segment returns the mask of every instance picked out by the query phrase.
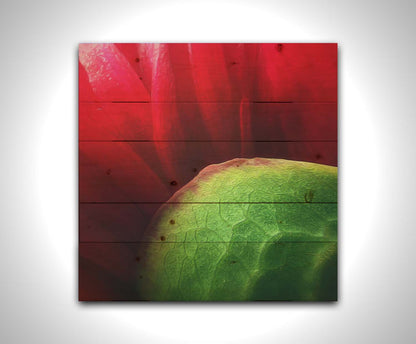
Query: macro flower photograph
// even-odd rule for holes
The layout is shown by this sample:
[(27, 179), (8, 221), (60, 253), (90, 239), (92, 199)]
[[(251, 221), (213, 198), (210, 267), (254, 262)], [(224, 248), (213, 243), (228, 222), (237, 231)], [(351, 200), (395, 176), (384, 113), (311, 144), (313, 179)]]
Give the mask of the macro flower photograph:
[(81, 43), (79, 50), (79, 301), (338, 301), (338, 247), (337, 62), (337, 43)]

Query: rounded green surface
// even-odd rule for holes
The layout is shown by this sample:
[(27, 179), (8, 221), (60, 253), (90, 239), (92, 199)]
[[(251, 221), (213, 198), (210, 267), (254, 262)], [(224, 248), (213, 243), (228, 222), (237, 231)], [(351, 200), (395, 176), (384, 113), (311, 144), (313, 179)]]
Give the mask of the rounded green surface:
[(144, 258), (139, 269), (139, 285), (140, 297), (147, 300), (239, 301), (250, 300), (291, 300), (308, 301), (337, 299), (337, 168), (318, 164), (276, 159), (255, 158), (251, 159), (234, 159), (227, 162), (206, 167), (190, 182), (172, 196), (170, 200), (158, 210), (145, 234)]

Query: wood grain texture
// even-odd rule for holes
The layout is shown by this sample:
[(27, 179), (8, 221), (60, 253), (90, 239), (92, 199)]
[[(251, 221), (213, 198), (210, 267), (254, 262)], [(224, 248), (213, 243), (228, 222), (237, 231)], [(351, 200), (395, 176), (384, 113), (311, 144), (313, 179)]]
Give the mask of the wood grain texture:
[(171, 195), (188, 182), (202, 169), (210, 164), (219, 163), (238, 157), (249, 158), (258, 156), (262, 157), (286, 159), (321, 163), (336, 166), (336, 160), (337, 142), (273, 142), (192, 142), (136, 142), (81, 142), (79, 146), (80, 151), (79, 172), (80, 202), (163, 202), (168, 200)]
[[(99, 104), (86, 103), (80, 104), (79, 115), (79, 140), (232, 140), (237, 141), (242, 139), (242, 134), (240, 129), (241, 107), (240, 103), (211, 103), (202, 105), (194, 103), (105, 103)], [(280, 140), (298, 141), (307, 140), (337, 140), (337, 105), (333, 103), (308, 104), (290, 103), (252, 103), (247, 105), (250, 112), (248, 127), (251, 140), (267, 141)], [(161, 116), (152, 116), (160, 112)]]
[(120, 100), (133, 100), (150, 101), (150, 95), (142, 83), (138, 75), (131, 69), (122, 53), (118, 50), (114, 44), (80, 44), (79, 49), (79, 101), (97, 101)]
[[(335, 102), (337, 97), (337, 44), (259, 44), (82, 44), (79, 47), (80, 64), (80, 80), (89, 80), (90, 88), (86, 82), (80, 83), (79, 101), (120, 101), (213, 102), (223, 102), (247, 100), (258, 101)], [(97, 77), (97, 64), (101, 69)]]
[(79, 221), (80, 230), (80, 234), (79, 238), (80, 242), (113, 242), (140, 241), (143, 234), (153, 215), (161, 205), (160, 203), (152, 204), (112, 204), (104, 203), (102, 204), (80, 204), (79, 209), (80, 223)]
[(140, 253), (145, 251), (143, 245), (137, 244), (91, 244), (79, 243), (79, 293), (78, 297), (80, 301), (100, 301), (123, 300), (134, 300), (138, 298), (137, 291), (138, 276), (137, 275)]
[[(79, 290), (79, 301), (123, 301), (128, 300), (147, 301), (140, 294), (139, 289), (140, 285), (148, 283), (149, 277), (144, 268), (146, 261), (146, 250), (160, 250), (162, 245), (182, 248), (175, 243), (79, 243), (79, 282), (81, 287)], [(312, 249), (317, 245), (329, 247), (334, 247), (334, 242), (317, 242), (282, 243), (278, 244), (270, 242), (266, 243), (233, 243), (234, 251), (243, 253), (247, 245), (262, 246), (268, 246), (270, 250), (279, 250), (282, 245), (307, 245)], [(222, 250), (227, 243), (186, 243), (184, 250), (191, 252), (196, 252), (198, 248), (203, 247), (205, 251), (215, 252), (220, 259)], [(211, 250), (206, 246), (215, 246), (216, 250)], [(229, 261), (229, 264), (238, 264), (238, 261)], [(180, 283), (176, 281), (172, 283)]]
[[(142, 203), (136, 204), (120, 204), (108, 203), (90, 204), (80, 204), (80, 242), (85, 243), (100, 243), (149, 242), (149, 238), (143, 236), (148, 225), (152, 217), (162, 204), (157, 203), (153, 204)], [(274, 209), (284, 208), (286, 218), (290, 212), (295, 214), (297, 209), (312, 210), (316, 212), (325, 214), (332, 211), (337, 208), (336, 200), (331, 200), (335, 203), (299, 203), (276, 205), (267, 203), (254, 205), (258, 211)], [(196, 210), (201, 206), (210, 214), (215, 214), (221, 208), (221, 213), (237, 213), (239, 209), (247, 209), (251, 206), (248, 204), (232, 204), (222, 203), (221, 205), (217, 204), (193, 204), (192, 208)], [(180, 219), (174, 219), (174, 224), (169, 223), (169, 225), (176, 226), (182, 226)], [(302, 216), (297, 216), (292, 223), (302, 223)], [(166, 204), (165, 208), (174, 208), (180, 206), (179, 204)], [(201, 226), (210, 225), (209, 220), (207, 224), (201, 222)], [(286, 224), (281, 223), (282, 229)], [(153, 240), (152, 241), (159, 242), (159, 239)]]

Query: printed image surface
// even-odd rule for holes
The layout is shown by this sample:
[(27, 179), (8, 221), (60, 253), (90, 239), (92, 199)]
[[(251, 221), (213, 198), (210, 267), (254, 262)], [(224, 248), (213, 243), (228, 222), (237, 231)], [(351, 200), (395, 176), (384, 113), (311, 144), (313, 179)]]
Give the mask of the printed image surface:
[(130, 300), (169, 301), (336, 301), (337, 297), (337, 44), (213, 44), (209, 43), (175, 44), (79, 44), (79, 301)]

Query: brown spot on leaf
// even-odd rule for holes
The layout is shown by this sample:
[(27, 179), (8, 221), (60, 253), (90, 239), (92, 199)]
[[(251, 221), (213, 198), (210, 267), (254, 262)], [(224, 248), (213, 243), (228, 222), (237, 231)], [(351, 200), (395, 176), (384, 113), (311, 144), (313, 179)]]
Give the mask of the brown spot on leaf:
[(235, 264), (237, 262), (234, 260), (230, 262), (232, 263), (230, 264)]
[(160, 239), (161, 241), (165, 241), (166, 239), (166, 237), (165, 236), (161, 236)]
[(171, 219), (170, 222), (170, 224), (173, 224), (171, 225), (175, 224), (175, 220)]

